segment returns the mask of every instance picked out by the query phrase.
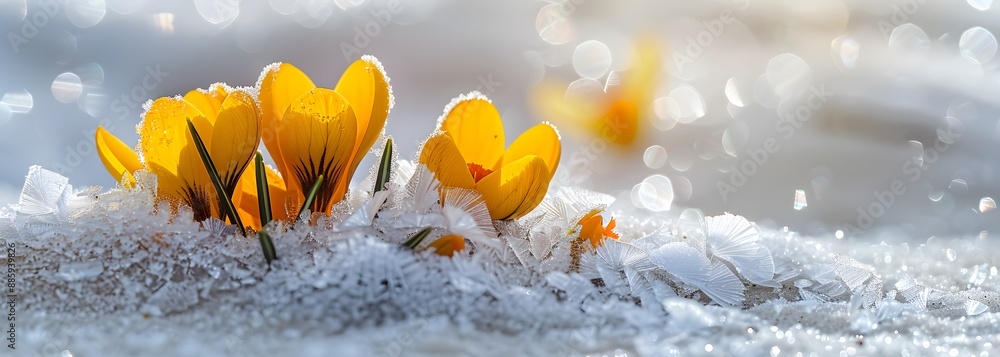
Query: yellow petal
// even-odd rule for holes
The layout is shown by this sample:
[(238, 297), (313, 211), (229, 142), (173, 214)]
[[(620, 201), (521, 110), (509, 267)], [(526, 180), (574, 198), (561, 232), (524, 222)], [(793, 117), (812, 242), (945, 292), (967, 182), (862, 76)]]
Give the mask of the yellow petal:
[(530, 212), (540, 203), (546, 194), (551, 177), (546, 164), (542, 158), (534, 155), (528, 155), (502, 167), (499, 171), (495, 171), (478, 182), (475, 189), (482, 194), (492, 218), (496, 220), (506, 220), (519, 218)]
[(233, 91), (223, 102), (216, 121), (212, 129), (212, 135), (215, 139), (209, 147), (209, 154), (228, 194), (232, 195), (240, 176), (251, 160), (258, 147), (262, 131), (262, 125), (260, 112), (254, 99), (247, 93), (243, 91)]
[(135, 185), (131, 173), (143, 167), (139, 159), (138, 154), (122, 141), (102, 127), (98, 126), (95, 136), (97, 151), (102, 162), (110, 174), (119, 182), (124, 176), (128, 176), (130, 185)]
[(438, 180), (443, 186), (469, 189), (473, 189), (476, 185), (470, 172), (469, 167), (452, 138), (448, 135), (444, 133), (438, 133), (429, 138), (423, 145), (419, 160), (421, 164), (426, 165), (431, 172), (433, 172)]
[(434, 248), (436, 254), (449, 257), (453, 256), (455, 252), (461, 251), (465, 246), (465, 240), (462, 236), (456, 235), (445, 235), (429, 244), (428, 248)]
[(188, 92), (182, 99), (193, 105), (206, 117), (210, 123), (215, 123), (217, 115), (222, 108), (223, 101), (227, 98), (229, 90), (223, 83), (217, 83), (210, 86), (208, 90), (202, 89), (196, 89)]
[(357, 122), (358, 133), (354, 150), (355, 156), (348, 171), (348, 178), (342, 182), (348, 185), (357, 167), (379, 137), (384, 127), (391, 104), (391, 89), (382, 67), (378, 60), (371, 56), (364, 56), (347, 68), (334, 89), (347, 100), (354, 111)]
[(206, 169), (196, 148), (185, 120), (191, 120), (200, 134), (211, 132), (211, 127), (204, 116), (192, 105), (180, 98), (160, 98), (153, 102), (137, 129), (140, 137), (140, 149), (149, 170), (157, 176), (157, 182), (159, 199), (166, 199), (175, 203), (182, 202), (193, 208), (195, 219), (202, 220), (211, 216), (218, 216), (218, 199)]
[(449, 134), (467, 162), (478, 164), (484, 167), (492, 167), (501, 159), (506, 144), (504, 134), (503, 126), (499, 112), (488, 100), (477, 92), (473, 92), (468, 95), (457, 98), (446, 112), (440, 123), (439, 128)]
[(262, 135), (262, 140), (281, 174), (287, 178), (290, 173), (288, 172), (278, 143), (277, 134), (279, 130), (282, 116), (294, 100), (310, 90), (316, 87), (306, 74), (291, 64), (285, 63), (280, 63), (266, 67), (257, 84), (264, 128)]
[[(261, 228), (259, 206), (257, 195), (256, 174), (256, 170), (246, 170), (241, 177), (237, 186), (237, 189), (233, 197), (233, 202), (244, 224), (248, 224), (254, 229), (259, 231)], [(287, 194), (284, 183), (277, 171), (269, 166), (265, 166), (266, 175), (267, 175), (272, 215), (272, 220), (285, 220), (289, 217), (286, 202)]]
[(317, 88), (307, 92), (294, 101), (282, 117), (282, 123), (277, 132), (278, 144), (281, 148), (281, 155), (288, 168), (288, 174), (285, 181), (291, 191), (296, 191), (303, 197), (322, 174), (324, 178), (311, 209), (315, 212), (329, 213), (333, 204), (343, 199), (346, 190), (341, 181), (349, 177), (347, 173), (356, 139), (357, 130), (354, 112), (346, 100), (334, 90)]
[(559, 135), (555, 128), (551, 124), (545, 123), (541, 123), (531, 128), (518, 137), (507, 150), (504, 154), (503, 159), (494, 169), (495, 170), (501, 167), (528, 155), (535, 155), (541, 157), (545, 162), (550, 174), (554, 174), (559, 164), (561, 153), (561, 143)]

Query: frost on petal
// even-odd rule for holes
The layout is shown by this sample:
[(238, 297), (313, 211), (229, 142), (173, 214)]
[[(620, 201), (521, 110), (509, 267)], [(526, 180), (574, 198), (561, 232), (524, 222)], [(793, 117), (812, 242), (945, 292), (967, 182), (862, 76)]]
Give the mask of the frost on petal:
[(863, 287), (864, 283), (874, 276), (875, 272), (873, 267), (862, 263), (854, 259), (844, 255), (838, 255), (834, 257), (834, 269), (838, 277), (849, 287), (852, 292), (856, 292)]
[[(759, 231), (746, 218), (727, 213), (723, 215), (705, 218), (705, 231), (709, 255), (731, 262), (735, 259), (745, 258), (752, 259), (758, 254), (760, 237)], [(773, 263), (771, 269), (773, 274)]]
[(712, 265), (708, 284), (701, 287), (701, 290), (713, 300), (721, 305), (736, 306), (741, 306), (744, 299), (744, 293), (745, 287), (739, 279), (724, 263), (717, 261)]
[(685, 283), (699, 288), (709, 283), (711, 271), (711, 262), (701, 252), (685, 243), (677, 242), (673, 243), (669, 243), (649, 253), (650, 261), (678, 279)]

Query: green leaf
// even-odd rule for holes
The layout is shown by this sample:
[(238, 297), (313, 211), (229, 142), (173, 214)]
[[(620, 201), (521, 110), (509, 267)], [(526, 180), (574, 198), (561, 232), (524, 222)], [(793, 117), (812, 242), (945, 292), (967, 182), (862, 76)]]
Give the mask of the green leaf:
[(220, 204), (224, 217), (229, 217), (245, 237), (246, 231), (229, 196), (226, 193), (225, 188), (204, 144), (193, 123), (187, 119), (188, 128), (194, 140), (196, 147), (207, 170), (219, 197)]
[(430, 233), (432, 231), (432, 227), (428, 227), (419, 231), (409, 238), (403, 245), (403, 246), (412, 250), (418, 246)]
[[(319, 175), (319, 176), (309, 192), (304, 203), (298, 212), (298, 216), (299, 215), (312, 205), (316, 195), (317, 194), (324, 179), (324, 175)], [(297, 215), (296, 220), (299, 219)]]
[(272, 220), (272, 211), (270, 205), (269, 189), (266, 169), (264, 165), (261, 153), (258, 151), (255, 156), (255, 168), (258, 202), (261, 227), (264, 226)]
[(385, 185), (390, 178), (391, 168), (392, 164), (393, 142), (390, 136), (386, 141), (376, 178), (375, 185), (373, 189), (373, 194), (385, 189)]
[(258, 233), (259, 238), (263, 252), (265, 258), (269, 267), (273, 260), (278, 260), (273, 242), (269, 234), (262, 228)]

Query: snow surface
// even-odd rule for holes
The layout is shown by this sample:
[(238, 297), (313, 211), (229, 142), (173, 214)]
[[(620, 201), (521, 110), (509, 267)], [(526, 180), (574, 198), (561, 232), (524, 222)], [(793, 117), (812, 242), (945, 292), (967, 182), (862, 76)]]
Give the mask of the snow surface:
[[(668, 219), (654, 215), (638, 217), (613, 212), (620, 237), (574, 259), (571, 233), (581, 216), (612, 204), (611, 196), (572, 188), (553, 188), (543, 204), (530, 215), (516, 222), (490, 222), (481, 198), (473, 191), (449, 191), (438, 204), (438, 184), (424, 167), (400, 159), (395, 166), (388, 189), (372, 197), (370, 176), (327, 216), (309, 224), (268, 225), (279, 258), (269, 270), (255, 236), (241, 237), (220, 221), (192, 222), (190, 210), (154, 202), (155, 178), (139, 171), (137, 189), (73, 189), (63, 177), (38, 167), (31, 168), (18, 204), (0, 210), (0, 238), (16, 245), (17, 356), (360, 355), (708, 355), (722, 352), (744, 356), (791, 355), (990, 355), (999, 343), (997, 252), (988, 236), (932, 238), (919, 245), (888, 233), (860, 240), (802, 236), (787, 230), (763, 229), (737, 215)], [(450, 259), (423, 248), (438, 236), (457, 232), (469, 239), (466, 250)], [(428, 225), (436, 229), (415, 252), (399, 246), (411, 234)]]

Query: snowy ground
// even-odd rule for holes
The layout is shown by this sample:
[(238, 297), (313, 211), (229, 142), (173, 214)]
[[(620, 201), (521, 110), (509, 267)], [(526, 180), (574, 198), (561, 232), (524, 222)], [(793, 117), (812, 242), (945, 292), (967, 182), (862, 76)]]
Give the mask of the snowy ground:
[[(986, 237), (932, 238), (922, 243), (905, 242), (889, 232), (879, 234), (885, 241), (806, 237), (784, 230), (762, 229), (735, 214), (704, 218), (690, 213), (679, 219), (638, 218), (618, 215), (620, 239), (588, 251), (574, 264), (567, 232), (582, 214), (611, 202), (609, 196), (573, 189), (557, 189), (535, 214), (512, 224), (497, 224), (501, 237), (485, 237), (492, 227), (477, 208), (482, 202), (472, 193), (437, 204), (436, 182), (421, 168), (400, 160), (387, 193), (373, 200), (363, 189), (355, 190), (331, 217), (312, 225), (272, 226), (279, 259), (269, 271), (255, 237), (233, 236), (221, 222), (195, 223), (184, 209), (172, 217), (166, 204), (154, 205), (151, 192), (156, 180), (142, 176), (137, 190), (74, 190), (59, 175), (33, 167), (19, 203), (0, 213), (0, 234), (16, 247), (17, 355), (351, 355), (693, 355), (724, 351), (737, 355), (900, 355), (990, 355), (998, 342), (997, 252)], [(451, 259), (397, 245), (418, 226), (438, 226), (432, 237), (447, 231), (465, 233), (474, 247)]]
[[(536, 215), (492, 231), (473, 195), (459, 194), (449, 210), (434, 205), (428, 181), (406, 180), (417, 168), (402, 164), (384, 204), (368, 202), (370, 182), (356, 183), (351, 199), (315, 226), (273, 227), (280, 260), (268, 272), (255, 237), (232, 236), (219, 222), (200, 225), (151, 202), (152, 182), (134, 192), (79, 187), (110, 180), (92, 149), (92, 130), (106, 118), (124, 141), (135, 143), (140, 107), (113, 106), (116, 98), (131, 93), (137, 103), (221, 81), (251, 86), (264, 65), (280, 60), (298, 64), (320, 84), (332, 86), (349, 60), (341, 50), (388, 2), (375, 0), (350, 11), (323, 12), (306, 5), (290, 16), (279, 5), (296, 1), (241, 1), (238, 17), (216, 24), (196, 2), (107, 1), (107, 11), (93, 12), (94, 0), (65, 7), (18, 53), (2, 52), (3, 103), (0, 107), (0, 204), (16, 203), (0, 210), (0, 243), (15, 244), (16, 342), (15, 356), (196, 355), (688, 355), (728, 353), (735, 355), (996, 355), (998, 302), (996, 233), (1000, 226), (992, 197), (1000, 197), (1000, 97), (995, 20), (1000, 8), (991, 1), (840, 0), (601, 2), (562, 1), (573, 10), (553, 17), (554, 2), (410, 1), (364, 50), (385, 62), (398, 100), (385, 130), (396, 139), (403, 158), (412, 156), (451, 97), (481, 86), (499, 106), (510, 137), (542, 119), (529, 108), (531, 88), (543, 77), (599, 86), (627, 64), (633, 37), (649, 30), (661, 36), (667, 58), (646, 129), (633, 147), (594, 152), (593, 141), (566, 133), (562, 171), (578, 186), (612, 194), (619, 200), (611, 206), (622, 239), (572, 261), (569, 231), (583, 212), (609, 204), (609, 196), (556, 186)], [(398, 243), (424, 225), (467, 234), (476, 251), (452, 258), (398, 249)], [(19, 11), (0, 11), (2, 33), (22, 33), (22, 26), (46, 14), (39, 2), (1, 1)], [(833, 232), (859, 220), (897, 180), (906, 188), (862, 232), (839, 237)], [(814, 87), (834, 93), (788, 136), (774, 125), (806, 105)], [(733, 178), (769, 138), (781, 146), (743, 182)], [(706, 45), (693, 46), (715, 21), (722, 21), (722, 11), (733, 11), (736, 19)], [(576, 55), (578, 47), (595, 41), (606, 45), (610, 59)], [(70, 181), (33, 168), (25, 191), (20, 188), (29, 165), (65, 172)], [(143, 84), (152, 67), (171, 74), (153, 87)], [(605, 66), (601, 75), (582, 78), (580, 68)], [(759, 227), (736, 216), (706, 217), (727, 211), (759, 221)], [(66, 73), (78, 75), (84, 83), (66, 87)], [(738, 192), (722, 193), (718, 183), (732, 184)], [(652, 186), (658, 195), (636, 194)]]

